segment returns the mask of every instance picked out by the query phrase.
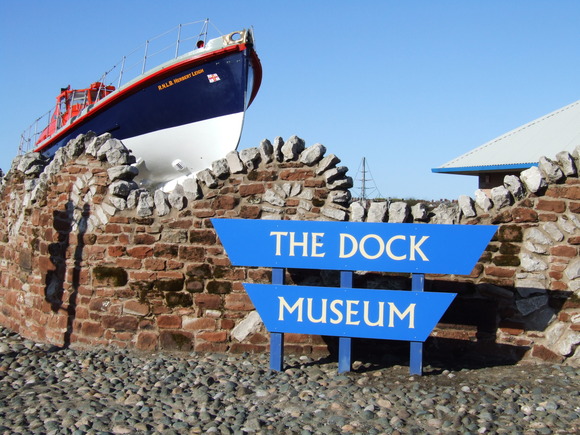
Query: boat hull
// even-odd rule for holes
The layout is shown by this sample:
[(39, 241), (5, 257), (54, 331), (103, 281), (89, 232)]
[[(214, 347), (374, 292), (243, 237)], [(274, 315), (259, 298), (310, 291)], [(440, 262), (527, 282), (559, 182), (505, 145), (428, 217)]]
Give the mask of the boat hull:
[(257, 86), (253, 69), (259, 67), (259, 61), (252, 50), (246, 47), (234, 47), (238, 49), (222, 53), (211, 58), (183, 60), (143, 78), (119, 90), (65, 127), (59, 133), (38, 148), (44, 155), (53, 156), (56, 150), (78, 135), (92, 131), (98, 135), (108, 133), (120, 140), (130, 149), (138, 160), (141, 173), (139, 179), (145, 184), (160, 184), (203, 169), (237, 147), (243, 126), (244, 113)]

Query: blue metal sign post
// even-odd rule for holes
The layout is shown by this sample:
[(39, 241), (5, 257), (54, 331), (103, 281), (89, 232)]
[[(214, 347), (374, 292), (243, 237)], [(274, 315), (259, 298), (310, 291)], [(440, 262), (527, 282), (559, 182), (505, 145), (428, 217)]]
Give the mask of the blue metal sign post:
[[(344, 337), (340, 336), (339, 339), (338, 372), (341, 373), (350, 371), (352, 358), (351, 357), (351, 337)], [(340, 277), (340, 282), (341, 288), (351, 288), (353, 285), (353, 273), (349, 271), (342, 271)]]
[[(493, 226), (388, 224), (309, 221), (271, 221), (228, 219), (211, 219), (233, 265), (246, 266), (272, 267), (272, 284), (243, 284), (271, 336), (270, 366), (275, 370), (282, 370), (284, 332), (339, 336), (339, 372), (349, 371), (351, 362), (351, 337), (404, 340), (410, 342), (410, 370), (412, 374), (422, 374), (422, 353), (423, 343), (453, 300), (456, 294), (424, 292), (424, 273), (469, 274), (497, 229)], [(412, 290), (407, 291), (353, 289), (352, 274), (354, 270), (412, 273)], [(284, 268), (328, 269), (341, 271), (341, 288), (297, 286), (284, 286)], [(247, 243), (250, 236), (253, 243)]]

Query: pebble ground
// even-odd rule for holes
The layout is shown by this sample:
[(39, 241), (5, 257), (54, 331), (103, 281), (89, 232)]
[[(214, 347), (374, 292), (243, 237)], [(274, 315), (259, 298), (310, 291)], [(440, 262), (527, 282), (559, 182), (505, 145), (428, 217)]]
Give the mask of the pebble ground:
[(353, 372), (338, 375), (336, 362), (313, 361), (306, 357), (285, 357), (285, 372), (273, 372), (268, 369), (268, 355), (168, 354), (146, 354), (123, 350), (85, 350), (59, 349), (25, 340), (10, 331), (0, 328), (0, 433), (75, 434), (122, 434), (141, 433), (182, 434), (343, 434), (580, 434), (580, 369), (568, 366), (552, 365), (527, 365), (451, 370), (427, 366), (423, 376), (410, 376), (408, 366), (377, 367), (358, 362), (353, 363)]

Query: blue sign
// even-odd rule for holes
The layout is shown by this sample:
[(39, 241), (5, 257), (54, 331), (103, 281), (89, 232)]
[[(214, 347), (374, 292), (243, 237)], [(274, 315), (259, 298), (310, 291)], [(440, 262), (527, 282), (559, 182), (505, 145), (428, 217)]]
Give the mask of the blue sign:
[(269, 332), (298, 333), (350, 337), (389, 339), (421, 342), (425, 341), (456, 295), (452, 293), (382, 290), (297, 286), (291, 286), (245, 283), (244, 287)]
[(212, 223), (233, 265), (264, 267), (375, 271), (447, 274), (469, 274), (496, 231), (496, 226), (472, 225), (370, 223), (315, 221), (301, 221), (226, 219), (211, 219)]

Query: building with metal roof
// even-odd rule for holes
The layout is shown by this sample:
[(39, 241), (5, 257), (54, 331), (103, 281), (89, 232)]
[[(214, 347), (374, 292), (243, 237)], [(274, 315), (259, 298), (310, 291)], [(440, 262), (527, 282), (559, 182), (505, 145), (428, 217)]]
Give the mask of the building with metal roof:
[(479, 187), (485, 189), (501, 185), (505, 175), (518, 175), (523, 170), (533, 166), (537, 166), (540, 157), (554, 158), (556, 154), (562, 151), (572, 152), (580, 143), (580, 100), (513, 130), (474, 149), (432, 170), (432, 172), (441, 173), (471, 175), (479, 177)]

